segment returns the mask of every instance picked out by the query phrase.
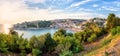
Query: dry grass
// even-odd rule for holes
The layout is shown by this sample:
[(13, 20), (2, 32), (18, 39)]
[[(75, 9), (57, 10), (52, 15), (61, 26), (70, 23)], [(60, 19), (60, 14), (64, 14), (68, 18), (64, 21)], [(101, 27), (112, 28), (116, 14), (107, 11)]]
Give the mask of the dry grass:
[[(104, 40), (108, 40), (109, 38), (112, 39), (109, 43), (103, 46), (102, 46), (99, 48), (90, 52), (85, 54), (84, 56), (105, 56), (105, 52), (106, 52), (108, 56), (119, 56), (120, 54), (120, 35), (111, 36), (110, 33), (107, 37), (103, 38), (100, 42), (103, 42)], [(98, 44), (101, 45), (100, 43)]]

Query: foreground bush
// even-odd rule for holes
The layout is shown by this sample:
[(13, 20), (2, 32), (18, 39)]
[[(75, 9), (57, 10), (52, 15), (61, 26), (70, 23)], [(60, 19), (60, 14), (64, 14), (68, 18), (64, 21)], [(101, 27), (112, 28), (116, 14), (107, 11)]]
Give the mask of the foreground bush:
[(26, 39), (22, 37), (24, 35), (19, 36), (15, 34), (6, 34), (0, 33), (0, 52), (3, 53), (8, 53), (6, 52), (10, 53), (8, 52), (17, 53), (21, 55), (21, 56), (25, 56), (25, 55), (30, 53), (34, 56), (42, 56), (44, 54), (49, 54), (49, 55), (53, 52), (57, 52), (57, 55), (62, 55), (60, 56), (64, 55), (62, 56), (67, 55), (73, 55), (73, 53), (77, 53), (83, 50), (84, 49), (79, 39), (75, 38), (72, 33), (67, 33), (65, 30), (61, 29), (59, 30), (55, 33), (53, 37), (52, 38), (50, 33), (49, 33), (39, 36), (34, 36), (29, 39)]
[(88, 42), (92, 42), (97, 38), (96, 34), (92, 34), (87, 40)]
[(73, 55), (72, 51), (67, 50), (63, 50), (61, 54), (59, 55), (62, 56), (73, 56)]
[(111, 30), (111, 34), (113, 35), (120, 34), (120, 26), (118, 26), (112, 29)]
[(32, 52), (33, 56), (41, 56), (41, 52), (42, 53), (39, 49), (32, 49)]

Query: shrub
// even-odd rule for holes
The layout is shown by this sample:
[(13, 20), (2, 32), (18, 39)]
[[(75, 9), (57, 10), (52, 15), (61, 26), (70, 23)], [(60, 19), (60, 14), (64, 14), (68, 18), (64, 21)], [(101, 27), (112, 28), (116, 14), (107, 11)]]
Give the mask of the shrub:
[(1, 52), (5, 53), (8, 52), (7, 41), (6, 40), (8, 35), (7, 35), (0, 33), (0, 52)]
[(106, 45), (111, 42), (112, 39), (110, 38), (103, 40), (102, 43), (103, 46)]
[(114, 27), (111, 31), (111, 32), (112, 35), (116, 35), (117, 33), (116, 27), (115, 29)]
[(42, 56), (39, 54), (43, 53), (38, 49), (32, 49), (32, 52), (33, 56)]
[(111, 34), (114, 35), (119, 34), (120, 32), (120, 26), (116, 26), (118, 27), (111, 29)]
[(78, 39), (75, 39), (73, 42), (73, 43), (70, 49), (72, 49), (70, 50), (74, 53), (82, 52), (80, 51), (84, 50), (84, 47), (83, 47)]
[(84, 48), (82, 45), (77, 46), (79, 45), (75, 46), (73, 46), (73, 51), (72, 49), (73, 53), (77, 53), (85, 49)]
[(120, 25), (119, 27), (118, 25), (116, 30), (119, 35), (120, 33)]
[(96, 38), (97, 37), (96, 34), (92, 34), (87, 40), (89, 42), (93, 42)]
[(8, 52), (8, 48), (7, 48), (5, 43), (0, 43), (0, 52), (4, 52), (4, 53)]
[(73, 56), (73, 55), (72, 51), (67, 50), (63, 50), (60, 54), (60, 56)]

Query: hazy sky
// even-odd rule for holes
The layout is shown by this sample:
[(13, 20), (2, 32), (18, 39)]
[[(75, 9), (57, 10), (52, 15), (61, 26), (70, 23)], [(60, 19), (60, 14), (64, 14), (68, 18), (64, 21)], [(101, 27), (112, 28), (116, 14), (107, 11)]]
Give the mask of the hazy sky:
[(101, 17), (105, 18), (110, 13), (114, 13), (118, 16), (120, 16), (120, 0), (0, 0), (0, 24), (7, 23), (12, 23), (10, 24), (14, 23), (26, 21), (39, 20), (46, 20), (57, 19), (66, 18), (83, 19), (89, 19), (95, 17)]

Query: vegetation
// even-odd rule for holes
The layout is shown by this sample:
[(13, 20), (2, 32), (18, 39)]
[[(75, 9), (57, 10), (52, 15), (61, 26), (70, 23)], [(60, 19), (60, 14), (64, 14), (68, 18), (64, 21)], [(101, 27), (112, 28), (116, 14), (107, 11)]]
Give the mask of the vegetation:
[(120, 26), (118, 26), (112, 29), (111, 30), (111, 34), (113, 35), (120, 34)]
[[(111, 14), (108, 16), (106, 28), (101, 28), (95, 23), (88, 23), (85, 25), (86, 27), (83, 31), (74, 33), (75, 34), (71, 33), (67, 33), (64, 29), (60, 29), (54, 33), (54, 34), (52, 37), (50, 33), (47, 33), (43, 35), (39, 36), (33, 36), (29, 39), (26, 39), (22, 37), (24, 35), (19, 36), (18, 33), (12, 30), (11, 30), (9, 34), (0, 33), (0, 53), (18, 53), (21, 55), (19, 56), (24, 56), (28, 54), (32, 54), (34, 56), (42, 56), (46, 54), (55, 56), (72, 56), (76, 53), (78, 53), (84, 50), (83, 44), (86, 42), (89, 43), (93, 42), (100, 37), (105, 34), (108, 33), (112, 34), (112, 36), (119, 34), (120, 34), (120, 23), (116, 23), (119, 22), (120, 22), (120, 19), (113, 14)], [(38, 23), (38, 26), (41, 27), (46, 27), (50, 26), (50, 22), (46, 21), (42, 21)], [(101, 43), (102, 43), (102, 46), (106, 45), (111, 42), (111, 40), (114, 38), (106, 38), (108, 39), (104, 39)], [(27, 26), (33, 27), (37, 27), (33, 24), (31, 24)]]
[[(70, 36), (74, 34), (68, 35), (68, 33), (66, 33), (66, 31), (62, 29), (59, 30), (54, 34), (53, 38), (57, 43), (57, 45), (55, 49), (58, 53), (60, 53), (66, 51), (71, 51), (69, 52), (73, 51), (71, 52), (75, 53), (79, 52), (83, 50), (83, 48), (80, 41), (77, 39), (73, 37)], [(63, 50), (64, 50), (65, 51), (63, 51)]]
[[(15, 33), (6, 34), (0, 33), (0, 45), (1, 43), (0, 48), (0, 52), (5, 53), (13, 52), (14, 53), (21, 53), (22, 56), (23, 54), (23, 56), (27, 54), (32, 53), (33, 56), (39, 56), (44, 54), (53, 52), (53, 51), (58, 53), (56, 55), (64, 56), (65, 55), (73, 55), (73, 53), (76, 53), (82, 51), (84, 49), (80, 41), (77, 39), (71, 36), (74, 34), (70, 33), (66, 33), (66, 31), (62, 29), (59, 30), (55, 32), (57, 33), (55, 33), (53, 38), (52, 38), (50, 33), (45, 34), (40, 36), (35, 36), (31, 37), (28, 41), (28, 39), (24, 39), (21, 34), (21, 36), (19, 36)], [(11, 32), (13, 32), (12, 30)]]
[(39, 23), (38, 21), (38, 26), (41, 27), (51, 27), (49, 26), (53, 23), (50, 21), (40, 21)]
[(98, 43), (95, 49), (94, 47), (92, 50), (89, 50), (90, 52), (84, 54), (84, 56), (94, 56), (98, 55), (102, 56), (106, 55), (104, 56), (113, 56), (113, 55), (117, 56), (118, 53), (119, 55), (119, 48), (116, 47), (119, 47), (119, 43), (120, 37), (119, 39), (120, 33), (120, 25), (119, 21), (120, 23), (120, 18), (116, 17), (115, 14), (111, 13), (111, 15), (110, 13), (107, 19), (106, 29), (105, 27), (104, 30), (105, 31), (107, 31), (107, 36), (102, 39), (102, 40), (96, 43)]
[(80, 40), (80, 42), (93, 42), (99, 37), (105, 33), (107, 32), (103, 30), (106, 30), (103, 28), (98, 27), (98, 25), (94, 23), (87, 23), (86, 26), (86, 30), (85, 28), (82, 32), (78, 32), (74, 34), (74, 37)]
[(106, 26), (108, 31), (109, 31), (113, 28), (117, 26), (120, 26), (120, 18), (115, 16), (116, 15), (112, 13), (110, 14), (109, 15), (107, 19), (107, 22)]
[(15, 25), (14, 24), (14, 28), (41, 28), (50, 27), (51, 24), (52, 26), (52, 22), (50, 21), (34, 21), (36, 22), (32, 21), (34, 22), (24, 22), (19, 24), (19, 23)]
[(62, 56), (73, 56), (73, 55), (72, 51), (66, 51), (62, 50), (64, 51), (59, 55)]

